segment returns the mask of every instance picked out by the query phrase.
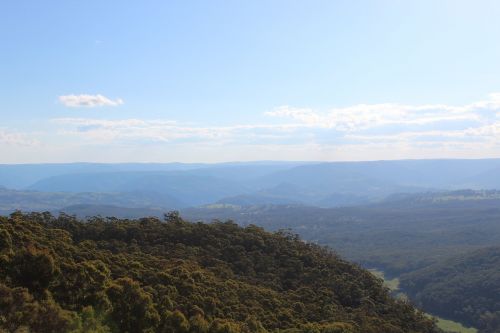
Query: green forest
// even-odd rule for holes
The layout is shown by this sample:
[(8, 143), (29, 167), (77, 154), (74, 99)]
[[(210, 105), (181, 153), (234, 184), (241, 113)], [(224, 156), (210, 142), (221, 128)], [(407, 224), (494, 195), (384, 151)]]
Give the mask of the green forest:
[(498, 248), (500, 241), (500, 202), (497, 191), (476, 191), (464, 190), (458, 191), (394, 196), (391, 200), (371, 205), (330, 209), (300, 206), (264, 206), (242, 207), (224, 205), (184, 210), (183, 214), (192, 220), (203, 219), (208, 220), (217, 216), (237, 221), (241, 225), (256, 224), (270, 231), (288, 227), (306, 240), (331, 247), (344, 258), (368, 268), (375, 268), (384, 272), (389, 279), (400, 277), (400, 287), (416, 305), (431, 314), (457, 322), (485, 333), (500, 332), (500, 254)]
[(486, 247), (500, 244), (500, 200), (497, 192), (455, 191), (456, 192), (427, 193), (396, 197), (377, 204), (329, 209), (294, 205), (241, 207), (228, 205), (212, 206), (182, 210), (182, 214), (191, 220), (231, 219), (241, 225), (254, 224), (261, 226), (268, 230), (291, 229), (306, 240), (331, 247), (343, 257), (369, 268), (377, 268), (392, 276), (396, 276), (429, 266), (444, 258)]
[(363, 269), (341, 259), (326, 248), (301, 241), (296, 235), (283, 231), (269, 233), (253, 225), (242, 228), (232, 222), (196, 223), (185, 222), (176, 212), (167, 214), (163, 220), (152, 218), (129, 220), (96, 217), (83, 222), (65, 214), (55, 217), (48, 213), (16, 213), (0, 218), (0, 332), (141, 332), (226, 333), (241, 332), (326, 333), (341, 332), (436, 333), (435, 323), (406, 302), (391, 298), (382, 281)]
[(421, 306), (435, 314), (459, 321), (471, 326), (478, 327), (482, 333), (494, 333), (500, 330), (500, 247), (489, 247), (474, 251), (464, 255), (459, 255), (441, 261), (428, 267), (403, 275), (400, 280), (402, 288)]

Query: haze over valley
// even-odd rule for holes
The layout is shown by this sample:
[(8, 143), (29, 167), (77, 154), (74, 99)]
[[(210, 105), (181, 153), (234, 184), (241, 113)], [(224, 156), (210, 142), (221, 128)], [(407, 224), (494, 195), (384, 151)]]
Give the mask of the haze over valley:
[(0, 182), (3, 186), (1, 192), (0, 211), (7, 212), (17, 209), (29, 210), (66, 211), (68, 206), (100, 204), (138, 209), (176, 210), (204, 205), (223, 204), (239, 206), (268, 205), (299, 205), (332, 208), (382, 202), (399, 194), (451, 191), (464, 189), (485, 190), (500, 188), (500, 178), (492, 176), (500, 171), (500, 159), (482, 160), (413, 160), (358, 162), (271, 162), (204, 164), (94, 164), (90, 163), (34, 165), (0, 165)]

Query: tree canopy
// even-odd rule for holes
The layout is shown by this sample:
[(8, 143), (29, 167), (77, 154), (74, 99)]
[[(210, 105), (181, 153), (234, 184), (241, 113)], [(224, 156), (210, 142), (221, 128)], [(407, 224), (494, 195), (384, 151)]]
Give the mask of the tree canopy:
[(84, 222), (63, 214), (57, 217), (44, 213), (25, 214), (17, 212), (8, 217), (0, 217), (0, 332), (123, 332), (235, 333), (256, 332), (312, 333), (343, 332), (429, 333), (437, 331), (433, 322), (409, 304), (391, 298), (379, 279), (357, 266), (342, 260), (328, 249), (302, 241), (295, 235), (285, 232), (269, 233), (253, 225), (242, 228), (231, 222), (188, 223), (175, 213), (166, 214), (164, 221), (154, 218), (131, 220), (96, 217)]

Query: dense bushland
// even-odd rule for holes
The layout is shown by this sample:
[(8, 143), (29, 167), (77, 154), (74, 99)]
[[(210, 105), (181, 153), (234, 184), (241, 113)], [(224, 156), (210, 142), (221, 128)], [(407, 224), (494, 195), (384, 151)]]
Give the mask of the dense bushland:
[(380, 281), (368, 272), (339, 258), (327, 249), (300, 241), (297, 236), (283, 232), (269, 233), (255, 226), (242, 228), (231, 222), (206, 224), (185, 222), (175, 213), (167, 215), (163, 221), (153, 218), (126, 220), (95, 218), (83, 223), (65, 214), (55, 218), (48, 213), (24, 214), (17, 212), (8, 217), (0, 217), (0, 331), (13, 332), (222, 332), (387, 332), (436, 332), (434, 324), (409, 304), (392, 299)]

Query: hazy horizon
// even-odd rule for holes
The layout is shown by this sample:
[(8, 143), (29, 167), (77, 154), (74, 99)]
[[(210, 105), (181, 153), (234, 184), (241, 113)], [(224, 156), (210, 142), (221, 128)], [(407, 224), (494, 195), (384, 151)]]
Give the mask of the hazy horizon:
[(467, 161), (490, 160), (500, 160), (500, 157), (473, 158), (448, 158), (444, 157), (442, 158), (397, 158), (393, 159), (347, 160), (268, 160), (232, 160), (208, 162), (198, 161), (187, 162), (179, 161), (156, 162), (152, 161), (124, 161), (110, 162), (88, 161), (72, 161), (50, 162), (30, 162), (8, 163), (0, 163), (0, 165), (50, 165), (79, 164), (148, 164), (154, 165), (155, 164), (176, 164), (209, 165), (226, 164), (230, 165), (235, 164), (270, 164), (303, 163), (310, 164), (333, 163), (341, 163), (386, 162), (409, 161)]

